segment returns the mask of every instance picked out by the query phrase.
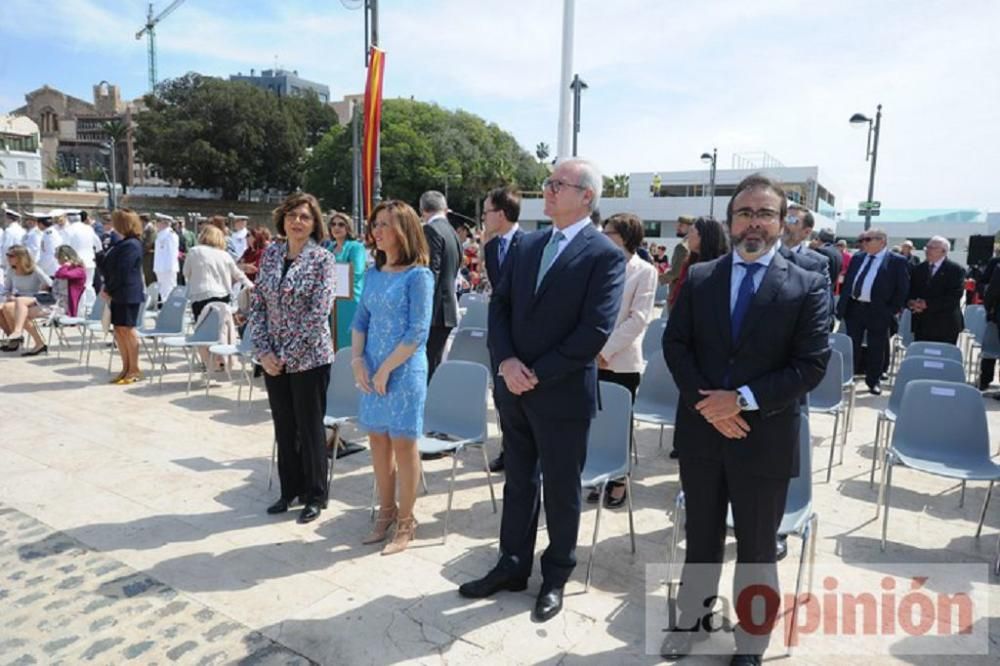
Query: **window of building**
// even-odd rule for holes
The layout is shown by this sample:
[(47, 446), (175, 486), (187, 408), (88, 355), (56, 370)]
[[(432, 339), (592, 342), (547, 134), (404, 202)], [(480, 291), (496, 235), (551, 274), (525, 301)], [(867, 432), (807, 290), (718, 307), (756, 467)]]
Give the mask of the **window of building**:
[(647, 237), (657, 237), (661, 236), (662, 222), (660, 221), (651, 221), (647, 220), (643, 222), (644, 236)]
[(18, 177), (22, 178), (26, 178), (27, 174), (26, 163), (23, 161), (17, 161), (17, 171)]

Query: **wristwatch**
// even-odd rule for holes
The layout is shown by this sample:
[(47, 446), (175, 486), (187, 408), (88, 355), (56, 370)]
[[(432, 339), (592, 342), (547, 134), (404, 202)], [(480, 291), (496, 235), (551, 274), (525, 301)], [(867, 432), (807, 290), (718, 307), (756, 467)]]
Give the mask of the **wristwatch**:
[(737, 403), (741, 410), (748, 410), (750, 407), (750, 403), (746, 398), (741, 392), (737, 392)]

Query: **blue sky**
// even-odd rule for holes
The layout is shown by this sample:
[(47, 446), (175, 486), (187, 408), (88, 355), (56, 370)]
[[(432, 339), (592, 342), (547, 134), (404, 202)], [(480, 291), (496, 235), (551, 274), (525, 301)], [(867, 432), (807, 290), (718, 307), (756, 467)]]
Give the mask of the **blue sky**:
[[(717, 146), (720, 167), (730, 166), (733, 153), (765, 150), (788, 166), (819, 165), (821, 179), (844, 203), (860, 201), (866, 192), (865, 134), (846, 123), (856, 110), (872, 115), (878, 102), (885, 105), (876, 194), (886, 208), (971, 207), (1000, 211), (1000, 122), (1000, 78), (995, 71), (1000, 59), (1000, 3), (992, 0), (839, 0), (823, 3), (794, 0), (705, 0), (701, 1), (577, 0), (574, 68), (591, 87), (584, 93), (580, 153), (594, 159), (606, 173), (704, 168), (697, 156)], [(417, 98), (473, 112), (512, 132), (529, 151), (541, 140), (555, 147), (562, 1), (558, 0), (380, 0), (382, 43), (387, 53), (385, 95)], [(333, 0), (266, 2), (262, 0), (188, 0), (158, 26), (159, 76), (164, 79), (191, 71), (220, 76), (278, 65), (329, 85), (334, 98), (364, 89), (362, 13)], [(0, 4), (0, 109), (6, 112), (23, 104), (23, 95), (45, 83), (88, 100), (93, 84), (105, 79), (120, 86), (127, 98), (140, 96), (147, 87), (146, 47), (133, 36), (145, 21), (146, 3), (138, 0), (3, 0)]]

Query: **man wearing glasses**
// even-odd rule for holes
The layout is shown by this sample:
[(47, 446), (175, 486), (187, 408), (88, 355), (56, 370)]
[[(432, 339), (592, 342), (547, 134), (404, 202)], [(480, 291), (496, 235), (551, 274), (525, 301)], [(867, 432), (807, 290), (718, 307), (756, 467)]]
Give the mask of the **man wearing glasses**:
[[(846, 322), (848, 335), (852, 338), (856, 372), (863, 372), (870, 392), (874, 395), (881, 395), (880, 381), (888, 353), (888, 340), (895, 316), (905, 306), (910, 286), (910, 281), (907, 260), (902, 256), (888, 251), (886, 231), (876, 228), (865, 231), (859, 238), (861, 249), (851, 260), (838, 303), (837, 316)], [(862, 343), (867, 333), (867, 348), (862, 356)]]
[(505, 266), (489, 304), (489, 343), (493, 364), (497, 364), (494, 394), (504, 439), (505, 481), (499, 562), (485, 577), (462, 584), (458, 593), (467, 598), (484, 598), (503, 590), (524, 591), (532, 570), (541, 496), (544, 502), (549, 543), (541, 558), (542, 582), (533, 613), (534, 620), (544, 622), (558, 614), (563, 607), (563, 589), (575, 566), (581, 502), (581, 474), (586, 456), (588, 432), (598, 404), (597, 357), (613, 329), (623, 295), (625, 276), (624, 254), (592, 224), (589, 215), (597, 207), (602, 187), (601, 174), (593, 164), (580, 158), (561, 161), (543, 185), (545, 214), (553, 220), (553, 228), (524, 235), (505, 258)]
[[(756, 174), (741, 181), (726, 211), (734, 251), (713, 261), (693, 264), (672, 310), (663, 339), (663, 353), (682, 397), (677, 412), (674, 445), (679, 455), (680, 478), (688, 512), (684, 526), (687, 546), (677, 603), (679, 615), (661, 647), (661, 656), (674, 660), (690, 653), (695, 642), (708, 637), (707, 629), (718, 623), (710, 618), (721, 574), (726, 532), (727, 507), (731, 506), (737, 542), (737, 560), (733, 599), (741, 599), (741, 592), (762, 585), (777, 593), (776, 536), (783, 515), (790, 478), (799, 475), (799, 436), (802, 414), (801, 398), (821, 382), (830, 354), (828, 338), (828, 287), (822, 276), (789, 262), (777, 251), (788, 208), (783, 189), (769, 178)], [(741, 666), (760, 664), (778, 609), (768, 607), (765, 617), (749, 617), (749, 609), (737, 602), (736, 652), (730, 663)]]

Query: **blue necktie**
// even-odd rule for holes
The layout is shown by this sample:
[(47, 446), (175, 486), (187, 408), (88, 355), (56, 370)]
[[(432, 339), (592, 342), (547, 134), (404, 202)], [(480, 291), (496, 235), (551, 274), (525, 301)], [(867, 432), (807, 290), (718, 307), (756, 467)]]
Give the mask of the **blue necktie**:
[(536, 282), (536, 292), (555, 259), (560, 241), (566, 237), (561, 231), (555, 230), (545, 247), (543, 252)]
[(864, 261), (864, 265), (853, 286), (852, 293), (853, 298), (860, 299), (863, 289), (864, 283), (873, 262), (873, 256), (867, 255)]
[(498, 265), (502, 266), (504, 262), (507, 251), (507, 239), (504, 237), (500, 237), (499, 241), (498, 252)]
[(754, 281), (754, 275), (759, 269), (764, 268), (764, 264), (754, 263), (747, 264), (738, 262), (737, 265), (742, 265), (746, 271), (741, 281), (736, 302), (731, 314), (731, 338), (734, 343), (738, 340), (744, 319), (750, 307), (755, 292)]

